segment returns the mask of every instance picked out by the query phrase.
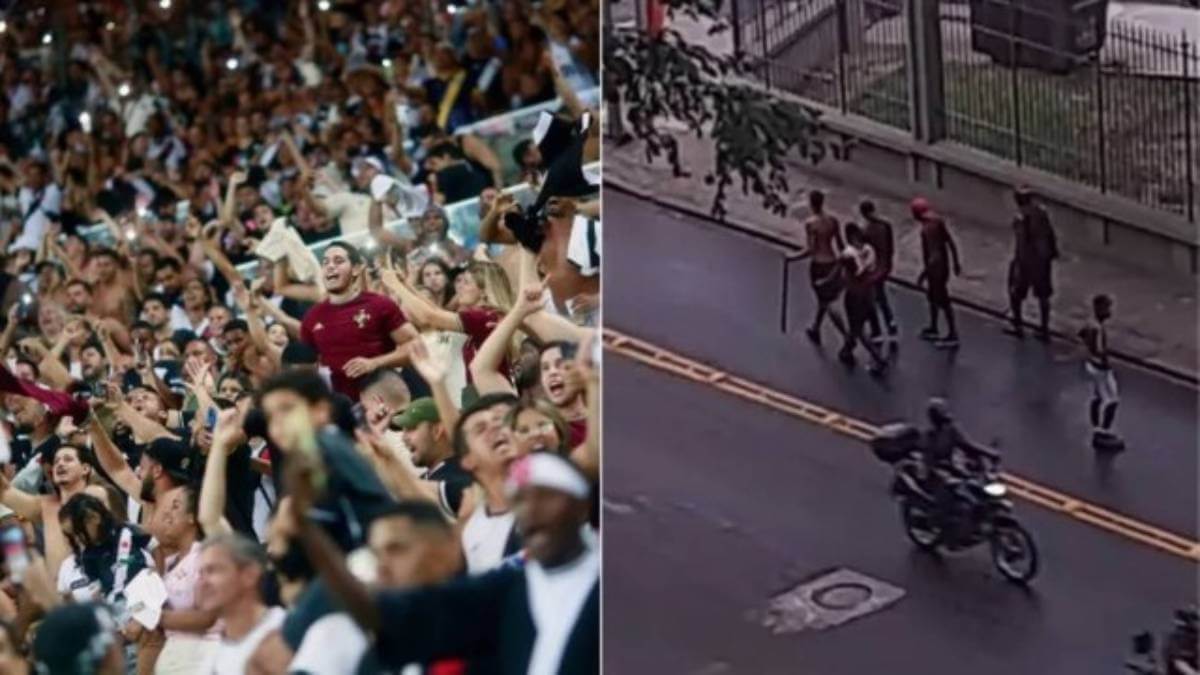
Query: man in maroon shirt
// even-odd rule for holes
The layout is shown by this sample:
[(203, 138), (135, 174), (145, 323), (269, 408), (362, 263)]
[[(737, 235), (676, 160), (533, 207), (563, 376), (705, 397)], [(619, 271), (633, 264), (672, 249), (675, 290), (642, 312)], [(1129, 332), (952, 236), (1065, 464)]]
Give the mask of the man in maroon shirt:
[(321, 364), (331, 369), (331, 385), (334, 390), (355, 400), (359, 397), (359, 379), (379, 369), (398, 367), (408, 362), (406, 343), (419, 336), (395, 302), (386, 296), (361, 290), (358, 280), (363, 270), (364, 260), (356, 248), (344, 242), (335, 242), (324, 250), (322, 262), (322, 276), (327, 298), (315, 305), (305, 315), (301, 324), (301, 341), (315, 349), (319, 355)]

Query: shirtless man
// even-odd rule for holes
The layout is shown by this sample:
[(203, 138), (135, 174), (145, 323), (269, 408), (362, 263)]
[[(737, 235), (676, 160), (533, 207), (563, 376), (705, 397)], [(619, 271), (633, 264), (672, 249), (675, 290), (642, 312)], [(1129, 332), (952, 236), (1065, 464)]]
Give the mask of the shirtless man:
[[(912, 200), (910, 206), (913, 217), (920, 229), (924, 267), (918, 278), (918, 285), (925, 285), (930, 315), (930, 325), (921, 332), (920, 338), (934, 342), (938, 347), (952, 349), (960, 346), (948, 287), (951, 271), (957, 276), (961, 276), (961, 267), (956, 245), (944, 220), (933, 211), (926, 199), (918, 197)], [(945, 313), (947, 324), (947, 335), (939, 338), (939, 313)]]
[(100, 249), (92, 253), (88, 264), (94, 277), (92, 287), (95, 311), (99, 316), (125, 322), (132, 316), (134, 307), (133, 296), (126, 271), (121, 269), (117, 254), (110, 249)]
[(818, 303), (818, 307), (812, 326), (805, 330), (810, 339), (817, 344), (821, 343), (820, 329), (827, 314), (835, 326), (843, 335), (847, 334), (845, 323), (833, 305), (844, 289), (844, 268), (839, 255), (845, 247), (837, 220), (824, 212), (825, 194), (818, 190), (812, 190), (807, 197), (811, 215), (804, 222), (807, 248), (802, 257), (811, 257), (810, 278)]

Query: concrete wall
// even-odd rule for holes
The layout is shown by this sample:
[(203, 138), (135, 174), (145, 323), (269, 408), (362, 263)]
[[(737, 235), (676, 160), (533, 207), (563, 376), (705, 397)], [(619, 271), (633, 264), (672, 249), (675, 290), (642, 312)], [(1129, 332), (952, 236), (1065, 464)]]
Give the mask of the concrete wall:
[(1012, 187), (1023, 183), (1034, 187), (1052, 217), (1064, 249), (1103, 255), (1113, 260), (1156, 274), (1196, 277), (1200, 229), (1178, 216), (1143, 206), (1122, 197), (1102, 194), (1098, 191), (1037, 170), (1025, 168), (955, 143), (924, 144), (915, 140), (906, 132), (826, 109), (825, 120), (832, 134), (851, 146), (848, 161), (828, 159), (814, 169), (821, 174), (902, 198), (920, 193), (936, 200), (937, 205), (949, 215), (968, 214), (974, 219), (1008, 228), (1010, 223)]

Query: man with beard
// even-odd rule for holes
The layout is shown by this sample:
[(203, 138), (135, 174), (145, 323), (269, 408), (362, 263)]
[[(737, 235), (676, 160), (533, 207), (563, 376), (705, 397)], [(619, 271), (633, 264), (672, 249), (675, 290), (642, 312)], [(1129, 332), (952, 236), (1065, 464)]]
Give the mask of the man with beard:
[(162, 295), (167, 307), (174, 305), (178, 300), (183, 290), (184, 280), (182, 266), (178, 260), (168, 257), (161, 260), (156, 264), (155, 274), (156, 292)]
[[(12, 414), (16, 435), (10, 444), (12, 453), (12, 464), (18, 467), (27, 466), (14, 480), (14, 485), (31, 492), (38, 492), (41, 484), (40, 458), (52, 454), (62, 442), (54, 432), (59, 420), (50, 414), (42, 403), (22, 396), (9, 394), (4, 397), (5, 408)], [(40, 460), (35, 463), (30, 462), (35, 458)]]
[(552, 342), (543, 347), (540, 358), (540, 373), (542, 390), (547, 398), (557, 409), (570, 428), (569, 447), (576, 448), (587, 438), (587, 410), (586, 393), (576, 368), (573, 358), (568, 358), (567, 351), (576, 348), (574, 344), (563, 342)]
[[(399, 591), (448, 582), (463, 575), (462, 551), (453, 526), (436, 506), (423, 501), (403, 501), (376, 517), (368, 534), (368, 545), (375, 560), (376, 592)], [(382, 672), (379, 659), (368, 638), (348, 614), (340, 610), (323, 618), (313, 624), (289, 667), (289, 673), (332, 675), (347, 675)], [(442, 660), (428, 664), (425, 672), (440, 672), (442, 668), (452, 672), (462, 672), (464, 665), (458, 660)]]
[(156, 438), (146, 446), (140, 457), (136, 474), (97, 418), (92, 416), (90, 430), (98, 463), (109, 479), (130, 497), (130, 520), (137, 520), (136, 514), (139, 508), (145, 513), (142, 522), (148, 525), (154, 522), (154, 507), (165, 493), (190, 482), (195, 461), (190, 448), (186, 443), (169, 437)]
[[(414, 590), (390, 590), (373, 594), (351, 574), (335, 548), (320, 530), (304, 520), (298, 524), (299, 535), (312, 562), (351, 615), (367, 633), (376, 635), (375, 653), (383, 668), (398, 668), (444, 656), (491, 661), (501, 674), (568, 673), (581, 675), (599, 672), (599, 556), (582, 535), (590, 507), (591, 485), (571, 462), (554, 454), (538, 452), (515, 463), (507, 489), (512, 496), (520, 532), (527, 544), (527, 562), (521, 567), (509, 567), (478, 576)], [(311, 492), (311, 477), (298, 469), (288, 473), (297, 505), (303, 505)]]
[(326, 299), (315, 305), (306, 313), (301, 323), (301, 342), (312, 346), (320, 356), (322, 365), (329, 367), (334, 390), (355, 400), (359, 398), (359, 379), (379, 369), (398, 367), (408, 362), (406, 342), (419, 336), (394, 301), (380, 294), (360, 290), (359, 278), (364, 268), (363, 258), (356, 248), (344, 242), (334, 242), (323, 253), (322, 271)]
[(93, 340), (84, 344), (80, 351), (81, 374), (83, 384), (90, 390), (95, 390), (97, 386), (104, 382), (108, 373), (107, 364), (102, 345)]
[(464, 491), (472, 484), (472, 477), (462, 467), (454, 451), (449, 432), (442, 423), (436, 404), (430, 397), (413, 400), (401, 414), (392, 417), (391, 427), (402, 431), (405, 444), (411, 452), (413, 464), (424, 470), (423, 482), (436, 497), (440, 505), (451, 515), (457, 514), (462, 503)]
[(171, 304), (167, 297), (160, 293), (150, 293), (143, 298), (141, 305), (141, 317), (152, 329), (153, 344), (170, 338), (174, 332), (170, 322), (170, 310)]

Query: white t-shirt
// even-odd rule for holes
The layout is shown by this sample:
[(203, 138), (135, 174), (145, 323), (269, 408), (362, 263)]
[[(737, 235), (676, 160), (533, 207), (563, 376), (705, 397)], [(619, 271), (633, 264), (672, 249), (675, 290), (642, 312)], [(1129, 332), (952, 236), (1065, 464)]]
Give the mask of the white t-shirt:
[(528, 671), (528, 675), (554, 675), (559, 672), (561, 661), (571, 633), (592, 590), (599, 581), (600, 561), (595, 550), (589, 546), (580, 558), (560, 569), (546, 570), (535, 561), (529, 562), (525, 568), (529, 607), (537, 631)]
[(498, 567), (503, 560), (505, 546), (515, 524), (515, 515), (511, 510), (501, 515), (489, 516), (485, 504), (480, 504), (471, 515), (462, 531), (462, 542), (469, 574), (479, 574)]
[(318, 620), (308, 630), (289, 667), (289, 672), (318, 673), (322, 675), (355, 675), (370, 644), (368, 638), (348, 614), (335, 613)]
[[(75, 556), (70, 554), (62, 563), (58, 571), (57, 580), (57, 590), (60, 595), (69, 595), (72, 600), (79, 603), (83, 603), (104, 600), (102, 595), (100, 582), (89, 580), (82, 569), (78, 564)], [(148, 569), (154, 570), (154, 559), (148, 553), (143, 551)]]
[(237, 641), (229, 641), (222, 637), (213, 660), (211, 675), (225, 675), (237, 673), (245, 673), (248, 664), (254, 653), (265, 637), (271, 632), (281, 627), (286, 617), (286, 611), (278, 607), (273, 607), (268, 609), (259, 622), (245, 637)]

